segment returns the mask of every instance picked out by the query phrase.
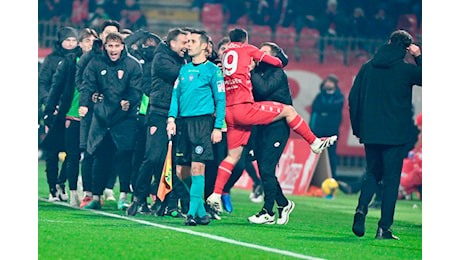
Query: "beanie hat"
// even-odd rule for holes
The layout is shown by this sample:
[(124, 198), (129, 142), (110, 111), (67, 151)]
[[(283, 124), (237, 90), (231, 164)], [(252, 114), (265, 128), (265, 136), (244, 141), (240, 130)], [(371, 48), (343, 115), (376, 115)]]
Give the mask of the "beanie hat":
[(72, 27), (65, 27), (61, 29), (58, 32), (57, 39), (58, 37), (58, 42), (61, 43), (68, 38), (73, 37), (76, 39), (78, 39), (78, 33), (76, 29)]
[(335, 74), (329, 74), (324, 81), (329, 80), (335, 83), (336, 87), (339, 81), (338, 78)]

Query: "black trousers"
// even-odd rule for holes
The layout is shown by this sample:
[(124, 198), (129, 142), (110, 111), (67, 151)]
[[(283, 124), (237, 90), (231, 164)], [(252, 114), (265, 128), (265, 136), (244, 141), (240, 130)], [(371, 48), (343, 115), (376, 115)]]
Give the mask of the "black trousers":
[(365, 148), (367, 165), (367, 174), (363, 183), (358, 203), (357, 210), (361, 211), (365, 214), (367, 214), (368, 206), (377, 188), (377, 183), (382, 181), (382, 194), (381, 217), (378, 226), (384, 229), (389, 229), (393, 223), (395, 207), (398, 195), (403, 160), (406, 155), (406, 150), (404, 145), (397, 145), (365, 144)]
[(92, 174), (94, 163), (94, 156), (88, 153), (86, 149), (84, 151), (84, 156), (82, 162), (81, 168), (82, 178), (83, 190), (86, 191), (92, 191)]
[(77, 190), (77, 185), (78, 177), (80, 169), (80, 160), (81, 150), (79, 145), (80, 127), (80, 121), (72, 120), (66, 120), (65, 136), (66, 164), (66, 172), (70, 190)]
[(45, 160), (46, 164), (45, 169), (50, 192), (50, 193), (55, 194), (56, 190), (56, 184), (64, 184), (67, 178), (66, 159), (62, 164), (60, 172), (59, 171), (59, 159), (58, 155), (60, 151), (58, 150), (50, 149), (46, 149)]
[[(155, 180), (155, 186), (152, 190), (157, 191), (159, 182), (166, 157), (168, 144), (168, 139), (166, 129), (167, 121), (167, 117), (155, 114), (149, 114), (149, 121), (156, 127), (156, 131), (150, 131), (151, 127), (147, 127), (146, 139), (146, 143), (144, 159), (140, 167), (137, 179), (134, 186), (134, 195), (140, 200), (144, 202), (149, 195), (151, 190), (150, 185), (154, 176)], [(189, 194), (183, 182), (176, 175), (175, 159), (173, 158), (172, 177), (173, 188), (166, 198), (164, 204), (168, 201), (172, 201), (169, 205), (175, 204), (177, 208), (177, 201), (179, 198), (184, 201), (180, 205), (188, 205), (189, 199)], [(175, 139), (173, 136), (173, 157), (175, 156)]]
[(264, 188), (264, 208), (270, 211), (272, 210), (275, 202), (280, 206), (286, 206), (288, 203), (287, 199), (284, 195), (280, 185), (276, 176), (276, 167), (288, 141), (290, 133), (290, 129), (284, 119), (270, 124), (257, 126), (256, 150), (255, 153), (258, 163), (259, 172)]
[(120, 192), (129, 192), (130, 177), (131, 169), (132, 150), (119, 150), (114, 143), (110, 133), (108, 132), (99, 146), (94, 153), (94, 158), (92, 190), (93, 195), (102, 195), (113, 168), (113, 172), (119, 177), (120, 183)]
[(138, 177), (140, 167), (144, 158), (146, 143), (146, 129), (149, 129), (148, 128), (145, 124), (145, 115), (141, 114), (139, 114), (137, 118), (136, 125), (136, 143), (134, 148), (132, 161), (131, 178), (131, 183), (133, 187), (133, 191), (135, 189), (136, 181)]

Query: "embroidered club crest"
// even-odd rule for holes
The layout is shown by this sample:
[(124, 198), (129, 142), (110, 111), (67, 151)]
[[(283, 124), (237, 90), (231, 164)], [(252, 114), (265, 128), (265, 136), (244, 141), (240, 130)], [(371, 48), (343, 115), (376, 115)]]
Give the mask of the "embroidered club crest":
[(192, 75), (191, 73), (189, 76), (189, 81), (193, 81), (194, 77), (193, 73)]
[(117, 71), (118, 73), (118, 78), (121, 79), (122, 79), (123, 75), (124, 75), (124, 71), (123, 70), (119, 70)]
[(195, 151), (195, 153), (200, 155), (201, 154), (203, 153), (203, 147), (201, 146), (196, 146)]

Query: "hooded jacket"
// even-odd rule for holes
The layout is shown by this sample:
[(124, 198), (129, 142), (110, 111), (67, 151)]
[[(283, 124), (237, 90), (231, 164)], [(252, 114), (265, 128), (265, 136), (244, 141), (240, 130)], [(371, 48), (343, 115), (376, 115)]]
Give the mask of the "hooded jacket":
[(52, 82), (52, 79), (58, 65), (64, 58), (68, 54), (74, 53), (77, 49), (67, 50), (61, 46), (61, 42), (56, 41), (50, 54), (46, 56), (41, 67), (38, 77), (39, 105), (42, 104), (46, 104)]
[(331, 94), (327, 93), (327, 92), (324, 88), (325, 81), (329, 79), (325, 79), (320, 86), (320, 93), (316, 97), (312, 105), (312, 113), (310, 123), (310, 127), (314, 134), (320, 137), (326, 136), (337, 135), (339, 134), (339, 129), (342, 119), (342, 110), (344, 102), (344, 97), (341, 91), (337, 85), (335, 91)]
[(167, 46), (165, 42), (161, 42), (156, 48), (154, 58), (152, 64), (152, 79), (151, 88), (144, 90), (149, 96), (149, 108), (148, 115), (152, 113), (166, 117), (167, 117), (170, 106), (174, 83), (178, 76), (181, 68), (185, 63), (185, 58), (181, 57), (168, 46)]
[(412, 89), (413, 85), (422, 85), (422, 60), (421, 55), (415, 58), (417, 65), (406, 63), (404, 60), (406, 53), (405, 49), (396, 45), (386, 44), (379, 49), (373, 58), (362, 66), (356, 77), (348, 97), (350, 117), (353, 134), (359, 138), (361, 143), (368, 144), (402, 145), (409, 143), (411, 138), (412, 118)]

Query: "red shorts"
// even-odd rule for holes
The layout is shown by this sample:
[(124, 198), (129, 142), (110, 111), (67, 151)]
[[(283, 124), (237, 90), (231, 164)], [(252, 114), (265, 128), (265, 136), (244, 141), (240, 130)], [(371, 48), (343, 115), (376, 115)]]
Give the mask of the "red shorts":
[(225, 119), (227, 124), (227, 137), (228, 149), (233, 149), (243, 145), (246, 145), (250, 136), (252, 125), (266, 125), (271, 123), (275, 117), (282, 112), (284, 105), (278, 102), (266, 101), (261, 101), (263, 102), (247, 103), (238, 104), (226, 107), (226, 115)]

